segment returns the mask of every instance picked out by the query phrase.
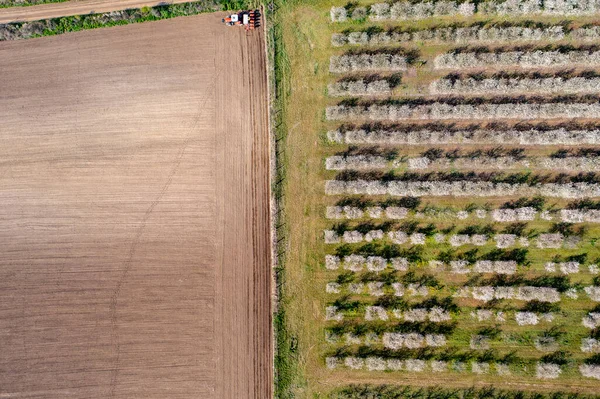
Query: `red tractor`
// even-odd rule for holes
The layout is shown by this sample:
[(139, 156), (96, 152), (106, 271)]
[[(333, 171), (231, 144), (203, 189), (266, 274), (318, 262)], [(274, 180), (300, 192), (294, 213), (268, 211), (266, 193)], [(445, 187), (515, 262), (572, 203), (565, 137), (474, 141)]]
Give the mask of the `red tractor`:
[(247, 30), (252, 30), (260, 26), (260, 14), (259, 10), (248, 10), (246, 11), (241, 11), (237, 13), (232, 14), (222, 19), (223, 23), (228, 26), (235, 26), (233, 25), (243, 26)]

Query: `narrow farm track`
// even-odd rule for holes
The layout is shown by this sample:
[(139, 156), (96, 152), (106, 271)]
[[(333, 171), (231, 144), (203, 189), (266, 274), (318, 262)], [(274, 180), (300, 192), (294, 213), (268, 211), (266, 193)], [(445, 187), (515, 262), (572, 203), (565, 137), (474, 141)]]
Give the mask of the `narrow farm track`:
[(221, 26), (222, 14), (205, 15), (0, 44), (0, 68), (5, 75), (0, 88), (0, 239), (0, 397), (53, 398), (272, 398), (271, 295), (267, 89), (264, 33)]
[(32, 6), (20, 7), (0, 8), (0, 24), (15, 22), (23, 22), (62, 17), (67, 16), (106, 12), (137, 8), (157, 6), (157, 5), (187, 3), (193, 0), (177, 0), (159, 1), (137, 0), (70, 0), (65, 2), (44, 4)]

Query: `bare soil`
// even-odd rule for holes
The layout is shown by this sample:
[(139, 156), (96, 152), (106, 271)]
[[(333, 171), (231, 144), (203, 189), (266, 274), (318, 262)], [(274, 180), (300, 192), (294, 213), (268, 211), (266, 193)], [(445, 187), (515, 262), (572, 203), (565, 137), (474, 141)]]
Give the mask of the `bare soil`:
[(241, 29), (221, 26), (222, 13), (197, 16), (0, 44), (0, 324), (0, 398), (268, 398), (272, 396), (271, 306), (269, 231), (269, 183), (266, 68), (262, 30), (248, 35)]

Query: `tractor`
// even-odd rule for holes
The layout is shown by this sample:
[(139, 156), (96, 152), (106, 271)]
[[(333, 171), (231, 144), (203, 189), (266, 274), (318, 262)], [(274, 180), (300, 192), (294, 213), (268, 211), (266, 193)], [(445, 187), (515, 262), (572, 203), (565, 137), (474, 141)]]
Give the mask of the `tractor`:
[(252, 30), (260, 26), (260, 14), (259, 10), (247, 10), (229, 15), (221, 21), (227, 26), (243, 26), (247, 31)]

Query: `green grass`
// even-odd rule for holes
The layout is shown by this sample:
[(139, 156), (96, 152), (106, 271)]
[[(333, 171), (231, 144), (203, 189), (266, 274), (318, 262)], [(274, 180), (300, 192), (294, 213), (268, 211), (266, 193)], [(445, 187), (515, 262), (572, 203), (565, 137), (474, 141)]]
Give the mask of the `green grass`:
[(35, 5), (53, 3), (58, 3), (67, 1), (69, 0), (23, 0), (19, 1), (9, 0), (3, 0), (0, 4), (0, 8), (21, 7), (33, 6)]
[(285, 283), (286, 279), (286, 247), (289, 230), (285, 216), (286, 208), (284, 198), (286, 183), (286, 142), (287, 136), (286, 113), (289, 95), (289, 61), (282, 35), (282, 13), (281, 8), (285, 6), (285, 2), (279, 0), (271, 3), (272, 12), (267, 14), (269, 50), (269, 65), (272, 72), (270, 85), (271, 101), (271, 121), (273, 132), (275, 138), (274, 147), (276, 162), (276, 167), (272, 190), (277, 209), (274, 222), (276, 230), (277, 243), (277, 263), (275, 270), (276, 291), (278, 299), (277, 307), (274, 317), (275, 349), (274, 360), (275, 372), (274, 389), (275, 397), (284, 399), (293, 398), (292, 388), (297, 370), (297, 347), (296, 340), (288, 325), (286, 309), (289, 301)]

